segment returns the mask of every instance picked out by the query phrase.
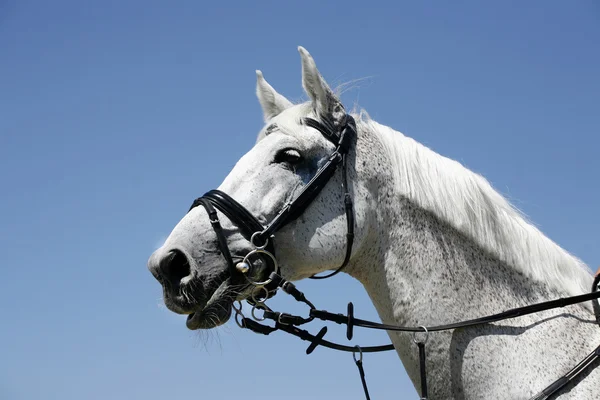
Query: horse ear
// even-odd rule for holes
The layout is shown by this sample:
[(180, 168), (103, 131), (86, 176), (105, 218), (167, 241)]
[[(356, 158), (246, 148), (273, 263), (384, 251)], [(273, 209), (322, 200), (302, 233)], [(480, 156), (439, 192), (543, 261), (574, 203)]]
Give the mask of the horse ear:
[(257, 77), (256, 93), (262, 108), (265, 122), (272, 118), (293, 105), (290, 101), (280, 94), (265, 80), (261, 71), (257, 69), (256, 73)]
[(302, 80), (303, 88), (312, 100), (314, 109), (319, 116), (326, 118), (331, 119), (334, 124), (339, 124), (345, 116), (345, 111), (341, 102), (329, 87), (321, 75), (317, 68), (314, 60), (307, 50), (299, 45), (298, 50), (301, 56), (302, 66)]

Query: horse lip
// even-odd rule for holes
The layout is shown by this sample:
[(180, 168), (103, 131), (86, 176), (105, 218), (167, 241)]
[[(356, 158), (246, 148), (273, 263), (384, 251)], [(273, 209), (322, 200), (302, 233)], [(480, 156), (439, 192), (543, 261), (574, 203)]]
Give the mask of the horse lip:
[(225, 279), (214, 291), (203, 307), (198, 306), (194, 311), (190, 313), (186, 319), (186, 325), (188, 329), (193, 330), (200, 329), (202, 325), (201, 317), (204, 315), (205, 311), (210, 309), (212, 305), (217, 305), (223, 308), (228, 313), (222, 318), (216, 321), (220, 324), (226, 322), (230, 318), (232, 310), (231, 306), (227, 307), (217, 304), (227, 298), (228, 279)]
[(200, 311), (196, 312), (193, 312), (187, 316), (186, 320), (186, 324), (187, 328), (191, 330), (195, 330), (199, 328), (199, 323), (198, 318), (201, 313)]
[[(184, 315), (190, 315), (197, 311), (204, 309), (206, 304), (195, 304), (191, 305), (186, 303), (185, 305), (186, 301), (182, 296), (178, 296), (178, 299), (170, 298), (165, 301), (165, 304), (169, 310), (177, 314)], [(181, 299), (181, 301), (177, 300)]]
[(216, 319), (211, 319), (210, 322), (213, 326), (207, 326), (203, 324), (204, 320), (202, 320), (203, 315), (206, 310), (210, 309), (210, 306), (208, 306), (201, 311), (195, 312), (189, 315), (186, 320), (186, 327), (190, 330), (196, 330), (204, 328), (212, 328), (223, 324), (228, 321), (231, 316), (232, 312), (232, 307), (223, 308), (226, 314), (220, 316)]

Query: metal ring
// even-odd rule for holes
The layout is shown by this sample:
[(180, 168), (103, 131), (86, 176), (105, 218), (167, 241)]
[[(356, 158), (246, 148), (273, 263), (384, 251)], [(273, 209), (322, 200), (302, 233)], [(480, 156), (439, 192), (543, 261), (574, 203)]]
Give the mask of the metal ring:
[(281, 318), (283, 314), (281, 313), (279, 313), (277, 320), (278, 323), (284, 325), (290, 325), (286, 323), (283, 323), (281, 320)]
[[(241, 313), (242, 311), (242, 305), (241, 301), (237, 300), (232, 303), (232, 307), (236, 312), (237, 313)], [(240, 305), (237, 307), (236, 308), (236, 303)]]
[(240, 312), (236, 312), (234, 318), (236, 323), (240, 328), (244, 329), (246, 327), (243, 324), (243, 322), (240, 322), (238, 318), (241, 314), (242, 317), (244, 317), (242, 313)]
[(251, 313), (253, 318), (257, 321), (264, 321), (266, 318), (263, 316), (262, 318), (258, 318), (255, 313), (255, 310), (258, 309), (263, 309), (261, 310), (266, 311), (269, 309), (262, 303), (256, 303), (252, 308)]
[(429, 332), (425, 326), (420, 326), (424, 331), (425, 335), (425, 339), (422, 341), (418, 341), (416, 337), (416, 336), (418, 332), (413, 332), (413, 342), (418, 345), (419, 344), (424, 344), (428, 341), (429, 333)]
[[(274, 264), (276, 274), (279, 273), (279, 269), (277, 261), (274, 255), (267, 251), (263, 249), (259, 249), (257, 248), (247, 254), (244, 258), (242, 262), (246, 263), (252, 267), (252, 263), (249, 261), (249, 257), (255, 254), (264, 254), (271, 258)], [(267, 280), (260, 282), (254, 281), (248, 277), (248, 274), (245, 274), (247, 281), (253, 285), (258, 286), (264, 286), (270, 283), (272, 281), (269, 277)]]
[(254, 233), (253, 233), (250, 240), (251, 244), (257, 249), (255, 250), (262, 250), (266, 248), (269, 242), (269, 238), (265, 239), (265, 243), (261, 246), (258, 246), (254, 241), (256, 237), (256, 235), (259, 235), (263, 232), (258, 231)]
[(356, 353), (358, 352), (354, 351), (352, 352), (353, 358), (355, 362), (355, 363), (362, 362), (363, 358), (363, 354), (362, 350), (360, 346), (356, 345), (355, 347), (358, 351), (360, 356), (358, 360), (356, 357)]
[[(255, 304), (256, 303), (264, 303), (264, 301), (268, 299), (269, 295), (269, 293), (267, 289), (263, 286), (255, 286), (252, 291), (251, 293), (251, 297)], [(257, 293), (261, 293), (259, 292), (264, 291), (265, 296), (262, 298), (257, 298)]]

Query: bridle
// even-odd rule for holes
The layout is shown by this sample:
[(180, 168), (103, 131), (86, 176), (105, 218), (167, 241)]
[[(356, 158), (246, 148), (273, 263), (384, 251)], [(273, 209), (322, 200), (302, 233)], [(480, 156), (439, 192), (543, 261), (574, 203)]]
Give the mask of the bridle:
[[(512, 309), (493, 315), (444, 325), (411, 327), (390, 325), (355, 318), (353, 304), (349, 302), (346, 314), (336, 314), (317, 309), (295, 285), (282, 277), (275, 257), (274, 234), (283, 227), (300, 216), (326, 185), (341, 163), (345, 210), (347, 225), (347, 240), (345, 257), (341, 265), (331, 273), (320, 276), (311, 276), (312, 279), (324, 279), (336, 275), (346, 267), (351, 258), (354, 235), (354, 212), (347, 179), (347, 157), (351, 144), (357, 137), (356, 125), (352, 116), (346, 114), (338, 128), (328, 120), (321, 122), (311, 118), (304, 118), (301, 123), (317, 130), (336, 147), (314, 176), (303, 188), (297, 197), (285, 205), (267, 226), (263, 226), (256, 217), (237, 201), (222, 191), (212, 190), (195, 200), (189, 210), (201, 205), (205, 208), (218, 241), (218, 246), (227, 262), (230, 279), (244, 281), (254, 286), (248, 301), (252, 306), (252, 319), (244, 316), (240, 301), (234, 307), (237, 326), (265, 335), (280, 330), (311, 343), (305, 352), (310, 355), (318, 345), (341, 351), (351, 352), (358, 369), (366, 399), (370, 400), (362, 361), (364, 353), (394, 350), (393, 344), (378, 346), (348, 346), (324, 340), (328, 327), (323, 327), (315, 336), (297, 327), (317, 319), (347, 325), (347, 339), (352, 340), (354, 327), (360, 327), (390, 331), (411, 332), (419, 353), (421, 392), (421, 400), (427, 400), (427, 382), (425, 345), (430, 332), (444, 331), (490, 323), (575, 304), (600, 298), (599, 284), (600, 272), (594, 279), (591, 293), (563, 298)], [(571, 370), (534, 396), (529, 400), (547, 400), (584, 372), (595, 368), (600, 356), (600, 345)], [(309, 317), (304, 317), (273, 311), (264, 302), (276, 294), (279, 288), (310, 308)], [(232, 255), (216, 211), (221, 211), (240, 231), (243, 237), (255, 248), (244, 256)], [(260, 258), (265, 265), (259, 272), (259, 281), (249, 277), (256, 272), (252, 262), (253, 258)], [(275, 326), (270, 326), (258, 323), (267, 319), (275, 320)], [(262, 317), (256, 314), (256, 310), (263, 310)], [(594, 304), (596, 312), (600, 305)], [(242, 260), (235, 264), (234, 259)]]
[[(190, 210), (200, 205), (206, 209), (221, 250), (226, 260), (231, 277), (239, 277), (240, 273), (261, 292), (266, 292), (266, 298), (272, 297), (278, 288), (268, 276), (272, 272), (280, 273), (276, 260), (273, 239), (274, 233), (300, 216), (326, 185), (341, 163), (342, 169), (342, 184), (347, 225), (347, 241), (345, 257), (341, 265), (333, 272), (323, 276), (312, 276), (311, 279), (322, 279), (332, 277), (344, 269), (351, 258), (354, 235), (354, 216), (352, 200), (348, 189), (347, 170), (347, 157), (351, 143), (356, 137), (356, 125), (353, 117), (346, 114), (340, 129), (335, 129), (334, 124), (326, 120), (320, 122), (311, 118), (303, 118), (302, 123), (317, 130), (336, 147), (313, 177), (303, 188), (296, 198), (286, 204), (267, 226), (263, 226), (246, 208), (230, 196), (219, 190), (211, 190), (193, 202)], [(215, 208), (221, 211), (238, 228), (245, 239), (251, 242), (255, 249), (243, 257), (242, 261), (236, 264), (230, 251), (216, 212)], [(258, 255), (267, 266), (263, 271), (263, 280), (253, 281), (248, 277), (252, 272), (252, 259)]]

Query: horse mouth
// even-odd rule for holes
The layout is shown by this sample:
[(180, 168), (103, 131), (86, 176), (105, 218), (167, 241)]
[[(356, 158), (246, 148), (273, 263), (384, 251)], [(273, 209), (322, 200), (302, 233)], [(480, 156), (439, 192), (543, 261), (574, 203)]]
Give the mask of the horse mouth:
[(232, 309), (234, 298), (229, 292), (227, 282), (223, 282), (214, 292), (204, 307), (199, 308), (188, 315), (186, 321), (187, 328), (191, 330), (208, 329), (214, 328), (224, 324), (230, 319), (232, 313)]

